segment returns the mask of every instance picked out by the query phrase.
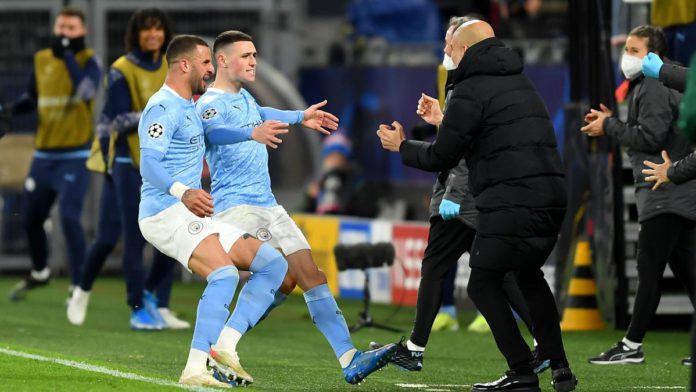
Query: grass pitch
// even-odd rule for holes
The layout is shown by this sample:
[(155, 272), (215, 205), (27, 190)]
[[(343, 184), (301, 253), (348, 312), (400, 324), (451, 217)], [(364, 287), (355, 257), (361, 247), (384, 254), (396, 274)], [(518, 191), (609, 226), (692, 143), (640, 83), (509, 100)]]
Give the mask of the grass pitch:
[[(128, 329), (129, 310), (125, 302), (125, 288), (121, 279), (99, 279), (95, 285), (85, 326), (75, 327), (69, 324), (65, 315), (66, 280), (56, 280), (48, 287), (35, 290), (21, 303), (10, 303), (5, 296), (17, 279), (1, 278), (0, 286), (0, 391), (172, 391), (181, 389), (175, 385), (187, 357), (192, 331), (135, 332)], [(344, 382), (338, 364), (329, 345), (311, 323), (304, 302), (300, 296), (293, 296), (244, 337), (238, 348), (242, 363), (255, 379), (253, 390), (300, 391), (349, 390), (374, 391), (468, 391), (472, 383), (495, 380), (507, 368), (490, 335), (465, 332), (433, 332), (425, 355), (423, 372), (408, 373), (390, 367), (369, 377), (361, 386), (351, 386)], [(686, 390), (690, 369), (680, 364), (680, 359), (689, 355), (689, 338), (686, 332), (650, 332), (645, 341), (646, 365), (600, 366), (587, 364), (586, 359), (606, 349), (622, 337), (622, 331), (599, 332), (565, 333), (564, 339), (570, 362), (580, 381), (579, 391), (635, 391)], [(193, 322), (198, 299), (203, 289), (202, 283), (175, 285), (170, 306), (184, 318)], [(372, 312), (376, 321), (410, 331), (415, 308), (373, 305)], [(364, 329), (352, 335), (357, 348), (365, 349), (369, 341), (390, 342), (398, 340), (401, 335), (374, 329)], [(338, 299), (349, 325), (356, 322), (361, 302)], [(551, 391), (550, 375), (548, 371), (540, 376), (542, 391)], [(121, 376), (84, 370), (88, 366), (120, 372)], [(16, 356), (18, 352), (50, 358), (53, 362)], [(473, 314), (460, 314), (460, 322), (463, 327), (473, 318)], [(83, 368), (65, 365), (79, 363)]]

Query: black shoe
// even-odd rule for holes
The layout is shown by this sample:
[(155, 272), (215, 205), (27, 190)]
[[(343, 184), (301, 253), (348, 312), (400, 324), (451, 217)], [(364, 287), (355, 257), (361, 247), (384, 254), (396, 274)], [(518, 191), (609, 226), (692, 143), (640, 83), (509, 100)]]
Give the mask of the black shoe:
[(620, 341), (606, 351), (597, 356), (588, 359), (589, 363), (602, 365), (613, 364), (642, 363), (644, 362), (644, 354), (641, 346), (636, 349), (631, 349), (622, 342)]
[(687, 366), (692, 366), (692, 358), (690, 357), (688, 357), (681, 360), (681, 364)]
[(10, 301), (19, 301), (24, 299), (28, 291), (35, 288), (47, 285), (50, 281), (50, 277), (44, 280), (36, 280), (30, 273), (30, 275), (17, 283), (14, 288), (10, 291), (9, 296)]
[(530, 363), (530, 366), (533, 370), (535, 374), (539, 374), (547, 370), (550, 366), (550, 359), (541, 359), (539, 352), (538, 347), (535, 347), (532, 353), (533, 355), (533, 359)]
[(553, 370), (552, 371), (552, 385), (555, 391), (560, 392), (567, 392), (575, 390), (577, 385), (578, 381), (576, 377), (571, 371), (569, 367), (565, 367)]
[(518, 374), (512, 370), (508, 370), (501, 378), (495, 381), (487, 383), (478, 383), (474, 384), (471, 390), (472, 392), (491, 391), (501, 391), (524, 392), (542, 392), (539, 387), (538, 376), (535, 374)]
[[(408, 349), (404, 343), (404, 339), (402, 337), (401, 341), (396, 344), (396, 350), (390, 361), (391, 364), (403, 370), (410, 371), (420, 371), (423, 366), (423, 351), (412, 351)], [(375, 342), (371, 342), (368, 347), (372, 350), (383, 347), (384, 345)]]

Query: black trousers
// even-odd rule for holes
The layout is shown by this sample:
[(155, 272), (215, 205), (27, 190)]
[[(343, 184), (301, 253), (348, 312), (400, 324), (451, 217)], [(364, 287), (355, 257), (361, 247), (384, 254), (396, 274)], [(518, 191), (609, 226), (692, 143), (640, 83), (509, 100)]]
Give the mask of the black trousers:
[[(559, 317), (554, 298), (542, 272), (541, 268), (554, 246), (557, 237), (535, 238), (531, 239), (507, 237), (486, 237), (476, 236), (471, 250), (472, 258), (471, 264), (479, 267), (473, 267), (468, 285), (468, 294), (488, 322), (499, 349), (506, 359), (510, 369), (523, 369), (531, 372), (529, 363), (532, 359), (532, 353), (523, 338), (509, 309), (509, 302), (502, 288), (504, 279), (507, 273), (514, 271), (517, 283), (528, 307), (541, 358), (550, 358), (552, 365), (567, 363), (560, 330)], [(480, 267), (488, 263), (497, 266), (497, 270)], [(508, 264), (510, 268), (499, 268)]]
[[(421, 279), (418, 293), (415, 324), (410, 339), (415, 344), (423, 347), (427, 345), (433, 322), (441, 305), (443, 296), (443, 287), (447, 286), (446, 277), (456, 266), (458, 260), (463, 253), (470, 251), (475, 234), (474, 230), (457, 219), (445, 221), (437, 215), (430, 220), (429, 238), (421, 268)], [(503, 285), (505, 296), (512, 307), (532, 331), (532, 324), (528, 309), (513, 275), (505, 276)], [(452, 284), (451, 290), (455, 289)]]
[(661, 281), (667, 263), (675, 276), (686, 288), (693, 305), (694, 303), (694, 270), (696, 266), (696, 222), (673, 214), (662, 214), (641, 223), (638, 244), (639, 248), (637, 258), (638, 277), (639, 281), (631, 322), (627, 331), (626, 338), (637, 343), (642, 342), (652, 319), (656, 312), (661, 296)]

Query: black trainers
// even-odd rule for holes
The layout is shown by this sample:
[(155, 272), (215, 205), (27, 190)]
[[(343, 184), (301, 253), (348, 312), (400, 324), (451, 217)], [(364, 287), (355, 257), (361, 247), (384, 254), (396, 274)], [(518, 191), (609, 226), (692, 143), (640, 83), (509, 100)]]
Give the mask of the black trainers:
[(558, 369), (552, 370), (552, 385), (555, 391), (560, 392), (567, 392), (575, 390), (578, 383), (576, 376), (572, 372), (569, 367), (564, 367)]
[(541, 359), (539, 352), (538, 347), (535, 347), (532, 353), (533, 355), (533, 359), (530, 363), (530, 366), (533, 370), (535, 374), (539, 374), (547, 370), (550, 366), (550, 359)]
[[(412, 351), (407, 348), (404, 342), (404, 337), (396, 345), (396, 350), (390, 361), (391, 364), (403, 370), (410, 371), (420, 371), (423, 366), (423, 351)], [(368, 347), (372, 350), (383, 347), (384, 345), (375, 342), (371, 342)]]
[(16, 284), (9, 294), (9, 299), (16, 302), (24, 299), (28, 291), (35, 288), (47, 285), (50, 281), (50, 277), (44, 280), (37, 280), (30, 274), (29, 276), (23, 279)]
[(508, 370), (501, 378), (495, 381), (487, 383), (478, 383), (474, 384), (471, 390), (472, 392), (493, 391), (528, 392), (542, 392), (539, 387), (538, 376), (535, 374), (519, 374), (512, 370)]
[(620, 340), (619, 342), (606, 351), (597, 356), (588, 359), (589, 363), (602, 365), (613, 364), (644, 363), (644, 354), (642, 351), (642, 347), (635, 349), (631, 349), (622, 342)]
[(681, 360), (681, 364), (687, 366), (692, 366), (692, 358), (690, 357), (688, 357)]

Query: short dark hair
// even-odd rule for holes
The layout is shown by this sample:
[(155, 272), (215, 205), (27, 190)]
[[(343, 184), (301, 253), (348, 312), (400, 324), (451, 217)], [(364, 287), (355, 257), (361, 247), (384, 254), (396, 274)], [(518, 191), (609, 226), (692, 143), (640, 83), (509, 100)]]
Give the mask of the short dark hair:
[(165, 34), (163, 46), (165, 50), (172, 38), (171, 22), (165, 12), (157, 8), (149, 8), (136, 11), (131, 17), (129, 21), (125, 38), (125, 42), (126, 50), (129, 52), (139, 47), (139, 35), (140, 31), (154, 27), (159, 27), (163, 29)]
[(629, 33), (629, 36), (634, 36), (648, 39), (647, 45), (649, 51), (655, 53), (662, 58), (666, 56), (668, 48), (667, 41), (663, 33), (661, 28), (650, 25), (643, 25), (635, 28)]
[(213, 53), (217, 53), (221, 49), (226, 46), (240, 41), (247, 41), (254, 42), (251, 36), (243, 32), (235, 30), (230, 30), (219, 34), (216, 38), (213, 45)]
[(202, 46), (209, 47), (206, 41), (199, 37), (194, 35), (176, 35), (171, 41), (167, 47), (166, 52), (166, 57), (167, 61), (170, 65), (177, 60), (194, 51), (197, 46)]
[(58, 11), (57, 16), (59, 16), (78, 17), (81, 21), (84, 25), (85, 23), (85, 16), (82, 10), (79, 9), (74, 7), (63, 7), (62, 9)]

